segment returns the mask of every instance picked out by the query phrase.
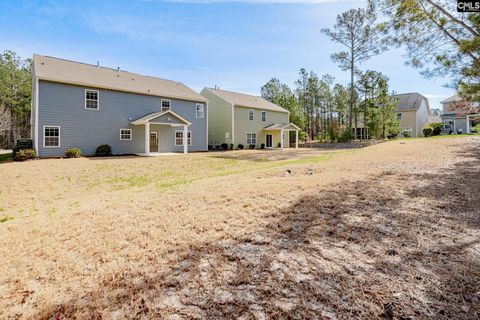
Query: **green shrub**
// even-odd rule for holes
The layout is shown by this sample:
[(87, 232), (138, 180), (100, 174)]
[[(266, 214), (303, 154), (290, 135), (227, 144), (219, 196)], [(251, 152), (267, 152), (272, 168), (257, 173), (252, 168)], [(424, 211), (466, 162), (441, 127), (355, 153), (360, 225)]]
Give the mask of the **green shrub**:
[(70, 148), (65, 151), (65, 156), (68, 158), (78, 158), (80, 157), (82, 153), (80, 149), (78, 148)]
[(299, 140), (304, 141), (305, 141), (305, 140), (307, 136), (306, 132), (304, 131), (299, 131)]
[(281, 143), (279, 141), (278, 146), (278, 148), (281, 148)]
[(392, 138), (396, 138), (400, 132), (400, 129), (398, 125), (393, 126), (389, 127), (388, 132), (387, 138), (392, 139)]
[(33, 149), (33, 144), (32, 140), (31, 140), (22, 139), (18, 140), (12, 149), (13, 153), (13, 157), (19, 150), (26, 149)]
[(244, 149), (244, 145), (243, 144), (239, 144), (238, 147), (238, 149), (243, 150)]
[(249, 149), (255, 149), (256, 145), (254, 144), (250, 144), (249, 147)]
[(261, 145), (261, 149), (265, 149), (265, 143), (262, 143)]
[(31, 149), (21, 149), (15, 153), (14, 160), (17, 161), (24, 161), (32, 159), (35, 159), (37, 156), (37, 154), (35, 150)]
[(232, 150), (234, 149), (234, 144), (230, 143), (229, 145), (229, 149)]
[(435, 136), (440, 135), (443, 129), (443, 123), (441, 122), (434, 122), (436, 123), (431, 123), (428, 125), (431, 129), (432, 127), (432, 135)]
[(407, 138), (411, 137), (411, 132), (408, 130), (404, 130), (402, 133), (403, 137)]
[(111, 156), (112, 154), (111, 147), (109, 145), (105, 144), (97, 147), (95, 154), (97, 156)]
[(425, 137), (429, 137), (432, 136), (433, 133), (433, 129), (431, 127), (427, 126), (423, 128), (422, 131)]
[(221, 149), (224, 151), (227, 151), (229, 147), (230, 146), (226, 143), (222, 143), (221, 145)]

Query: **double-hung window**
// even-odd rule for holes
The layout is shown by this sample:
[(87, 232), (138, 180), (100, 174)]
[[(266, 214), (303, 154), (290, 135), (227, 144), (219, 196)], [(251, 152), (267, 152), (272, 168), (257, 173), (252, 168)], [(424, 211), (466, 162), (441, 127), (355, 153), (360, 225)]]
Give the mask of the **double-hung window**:
[(204, 118), (205, 109), (204, 108), (204, 104), (196, 104), (196, 118)]
[(99, 110), (99, 91), (86, 89), (85, 92), (85, 109), (94, 110)]
[(120, 140), (132, 140), (132, 129), (120, 129)]
[[(183, 130), (178, 130), (176, 131), (175, 132), (175, 146), (183, 146)], [(191, 131), (188, 131), (187, 140), (187, 145), (190, 146), (191, 146), (192, 140)]]
[(261, 120), (262, 122), (266, 122), (267, 120), (267, 113), (266, 111), (262, 111), (261, 114)]
[(171, 102), (170, 100), (162, 99), (161, 102), (161, 110), (163, 111), (167, 111), (171, 109)]
[(256, 133), (247, 133), (247, 135), (246, 139), (247, 145), (256, 145), (257, 140), (257, 136)]
[(248, 119), (251, 121), (255, 120), (254, 119), (254, 110), (250, 110), (252, 109), (248, 110)]
[(60, 147), (60, 127), (58, 126), (44, 126), (44, 147)]

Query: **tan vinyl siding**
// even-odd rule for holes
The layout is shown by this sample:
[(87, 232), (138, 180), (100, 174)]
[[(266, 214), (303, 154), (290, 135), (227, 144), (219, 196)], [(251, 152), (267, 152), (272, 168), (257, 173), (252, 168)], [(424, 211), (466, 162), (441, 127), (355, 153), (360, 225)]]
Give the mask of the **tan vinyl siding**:
[[(231, 143), (232, 135), (232, 105), (219, 97), (209, 92), (208, 90), (204, 89), (200, 94), (209, 100), (208, 107), (209, 112), (208, 115), (208, 145), (218, 145), (222, 143)], [(227, 132), (229, 135), (229, 139), (225, 139), (225, 135)]]
[[(274, 148), (278, 147), (278, 143), (280, 142), (280, 131), (271, 131), (267, 132), (262, 129), (267, 126), (276, 123), (289, 123), (289, 117), (287, 113), (271, 111), (267, 111), (267, 122), (261, 122), (261, 110), (257, 109), (254, 109), (254, 119), (252, 122), (248, 117), (248, 113), (251, 108), (245, 107), (237, 107), (233, 110), (235, 110), (234, 116), (235, 120), (234, 128), (235, 132), (235, 145), (242, 144), (246, 145), (246, 136), (247, 132), (253, 132), (257, 133), (257, 147), (260, 147), (262, 143), (266, 143), (266, 134), (271, 133), (272, 135)], [(288, 148), (288, 133), (285, 132), (286, 139), (285, 140), (284, 146)]]
[(417, 111), (413, 110), (409, 111), (405, 111), (397, 112), (402, 114), (402, 116), (400, 122), (400, 126), (401, 130), (405, 128), (411, 128), (412, 130), (412, 135), (416, 137), (417, 127), (417, 119), (416, 117)]

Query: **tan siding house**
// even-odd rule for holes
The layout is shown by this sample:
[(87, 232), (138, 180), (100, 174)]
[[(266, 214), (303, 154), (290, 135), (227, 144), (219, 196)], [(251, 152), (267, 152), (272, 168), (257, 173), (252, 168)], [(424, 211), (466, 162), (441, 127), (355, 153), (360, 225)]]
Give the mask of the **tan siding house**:
[(431, 114), (428, 99), (424, 96), (418, 93), (408, 93), (395, 95), (393, 97), (398, 99), (397, 114), (400, 124), (400, 132), (410, 131), (412, 137), (419, 137), (423, 136), (422, 130), (424, 126), (430, 122)]
[(298, 134), (299, 128), (293, 124), (289, 123), (289, 111), (260, 97), (218, 89), (208, 88), (204, 88), (200, 94), (209, 100), (209, 117), (208, 121), (209, 141), (209, 145), (213, 148), (217, 148), (223, 143), (232, 143), (237, 147), (240, 143), (247, 148), (251, 145), (255, 145), (256, 148), (261, 147), (263, 143), (266, 148), (280, 148), (289, 147), (290, 143), (289, 134), (290, 131), (295, 131), (296, 135), (295, 146), (298, 147)]

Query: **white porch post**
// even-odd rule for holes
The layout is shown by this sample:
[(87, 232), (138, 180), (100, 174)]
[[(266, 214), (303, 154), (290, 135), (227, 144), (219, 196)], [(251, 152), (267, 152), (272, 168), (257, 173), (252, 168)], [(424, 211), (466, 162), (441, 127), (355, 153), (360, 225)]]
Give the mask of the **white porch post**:
[(187, 125), (184, 125), (183, 134), (183, 153), (186, 154), (188, 153), (188, 132)]
[(284, 148), (284, 131), (282, 128), (280, 132), (281, 146), (281, 150), (285, 149)]
[(149, 156), (150, 152), (150, 124), (147, 120), (145, 123), (145, 155), (148, 156)]
[(469, 116), (466, 116), (466, 132), (467, 134), (470, 133), (470, 127), (469, 120), (470, 122), (469, 117)]
[(296, 132), (295, 137), (295, 148), (298, 149), (299, 135), (299, 134), (298, 130), (294, 131)]

